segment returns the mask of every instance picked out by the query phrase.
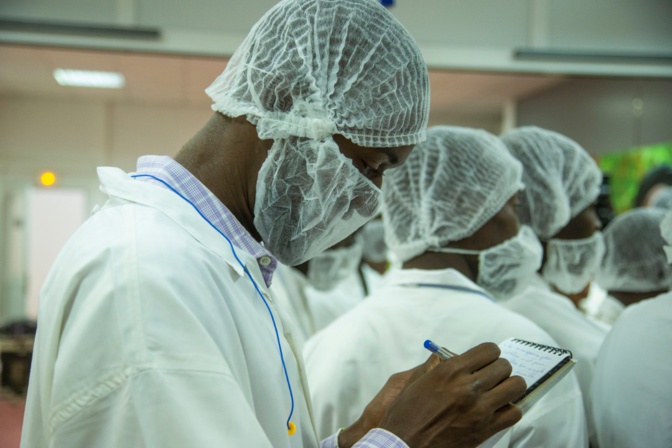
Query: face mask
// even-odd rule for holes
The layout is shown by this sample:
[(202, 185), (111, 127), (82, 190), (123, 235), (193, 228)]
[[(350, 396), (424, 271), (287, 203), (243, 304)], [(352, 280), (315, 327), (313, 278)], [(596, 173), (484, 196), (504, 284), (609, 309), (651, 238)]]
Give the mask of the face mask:
[(665, 215), (665, 216), (660, 226), (662, 238), (669, 244), (663, 246), (663, 248), (667, 257), (668, 263), (672, 263), (672, 246), (668, 245), (672, 242), (672, 210)]
[(319, 141), (304, 138), (291, 137), (284, 139), (275, 140), (259, 172), (257, 183), (254, 224), (269, 251), (275, 255), (280, 262), (292, 266), (300, 264), (346, 238), (378, 213), (381, 200), (381, 191), (354, 167), (351, 160), (345, 157), (331, 138)]
[(527, 226), (521, 226), (519, 233), (514, 237), (500, 244), (484, 250), (468, 250), (453, 248), (444, 248), (430, 249), (436, 252), (479, 255), (479, 267), (477, 279), (477, 284), (500, 300), (508, 299), (520, 291), (527, 283), (527, 279), (534, 275), (541, 265), (543, 253), (542, 247), (531, 228)]
[(382, 220), (374, 220), (366, 224), (361, 231), (363, 242), (363, 258), (371, 262), (378, 263), (383, 262), (387, 260), (387, 247), (384, 238), (384, 224)]
[(333, 289), (342, 281), (357, 271), (362, 255), (362, 244), (359, 240), (349, 247), (327, 250), (308, 261), (308, 282), (316, 289), (322, 291), (328, 291)]
[(601, 232), (595, 232), (591, 237), (578, 240), (570, 240), (552, 239), (548, 241), (546, 248), (547, 258), (541, 275), (552, 285), (562, 292), (572, 294), (578, 293), (584, 290), (600, 266), (605, 250), (604, 240)]

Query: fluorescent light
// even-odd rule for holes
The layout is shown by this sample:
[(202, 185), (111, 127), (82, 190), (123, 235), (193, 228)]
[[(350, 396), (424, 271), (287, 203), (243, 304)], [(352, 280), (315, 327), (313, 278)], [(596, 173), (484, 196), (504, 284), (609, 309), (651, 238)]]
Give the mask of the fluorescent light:
[(112, 72), (92, 71), (61, 69), (55, 69), (53, 73), (54, 78), (60, 85), (67, 86), (87, 87), (96, 88), (122, 88), (125, 84), (125, 77), (120, 73)]

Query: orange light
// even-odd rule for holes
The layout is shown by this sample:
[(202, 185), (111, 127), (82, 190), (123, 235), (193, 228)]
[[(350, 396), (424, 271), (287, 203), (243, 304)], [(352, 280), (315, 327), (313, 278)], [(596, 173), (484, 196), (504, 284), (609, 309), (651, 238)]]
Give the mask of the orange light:
[(49, 187), (54, 185), (56, 181), (56, 177), (54, 173), (49, 171), (45, 171), (47, 172), (42, 173), (40, 177), (40, 181), (43, 186)]

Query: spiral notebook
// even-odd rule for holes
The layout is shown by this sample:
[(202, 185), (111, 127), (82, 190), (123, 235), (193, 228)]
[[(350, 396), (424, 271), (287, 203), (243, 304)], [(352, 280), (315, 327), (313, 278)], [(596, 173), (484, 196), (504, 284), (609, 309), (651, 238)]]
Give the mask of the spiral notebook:
[[(521, 409), (524, 414), (571, 370), (577, 362), (572, 359), (571, 351), (514, 338), (510, 338), (499, 344), (501, 352), (500, 357), (508, 360), (512, 367), (512, 375), (518, 375), (524, 378), (527, 385), (527, 389), (523, 396), (516, 401), (512, 403)], [(481, 444), (478, 448), (493, 448), (512, 428), (508, 428), (496, 434)]]
[(510, 363), (513, 369), (512, 375), (517, 375), (524, 378), (528, 386), (524, 395), (514, 403), (524, 412), (540, 399), (545, 393), (562, 379), (574, 366), (576, 361), (572, 359), (572, 351), (513, 338), (506, 340), (499, 345), (501, 352), (500, 357), (507, 359)]

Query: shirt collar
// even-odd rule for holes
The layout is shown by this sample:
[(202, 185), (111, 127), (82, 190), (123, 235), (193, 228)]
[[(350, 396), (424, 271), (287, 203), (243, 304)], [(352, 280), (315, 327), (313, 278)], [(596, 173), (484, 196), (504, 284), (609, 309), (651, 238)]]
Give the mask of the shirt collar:
[[(148, 174), (163, 180), (185, 197), (221, 232), (229, 238), (235, 247), (248, 253), (255, 258), (267, 286), (270, 287), (275, 269), (278, 263), (276, 258), (258, 242), (251, 235), (217, 197), (211, 192), (193, 175), (185, 168), (169, 156), (143, 156), (138, 159), (137, 168), (137, 174)], [(166, 189), (165, 185), (149, 177), (141, 177), (137, 180), (151, 182)]]

